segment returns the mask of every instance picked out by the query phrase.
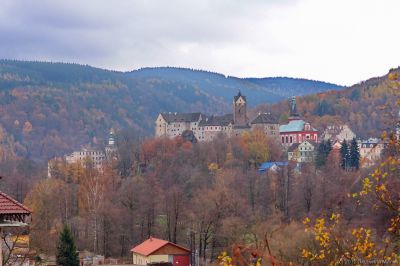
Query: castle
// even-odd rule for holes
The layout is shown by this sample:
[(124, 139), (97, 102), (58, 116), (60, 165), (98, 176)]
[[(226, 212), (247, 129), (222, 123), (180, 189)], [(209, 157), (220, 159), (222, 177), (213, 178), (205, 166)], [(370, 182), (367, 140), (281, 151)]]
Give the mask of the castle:
[(249, 131), (256, 128), (264, 131), (266, 135), (273, 137), (278, 138), (279, 134), (279, 125), (278, 120), (268, 113), (260, 113), (250, 123), (247, 114), (247, 101), (245, 96), (239, 92), (233, 99), (233, 113), (219, 116), (213, 115), (211, 116), (207, 116), (201, 113), (160, 113), (155, 122), (155, 137), (158, 138), (165, 137), (172, 138), (177, 136), (181, 136), (184, 132), (192, 131), (198, 141), (212, 141), (218, 134), (223, 134), (227, 136), (236, 136), (246, 131)]

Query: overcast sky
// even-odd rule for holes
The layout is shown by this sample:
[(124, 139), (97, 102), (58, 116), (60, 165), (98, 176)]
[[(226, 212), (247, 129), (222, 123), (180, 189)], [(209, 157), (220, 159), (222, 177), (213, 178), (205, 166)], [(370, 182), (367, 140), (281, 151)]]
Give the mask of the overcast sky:
[(208, 70), (241, 77), (289, 76), (307, 78), (349, 85), (371, 77), (385, 74), (389, 69), (400, 65), (399, 0), (336, 0), (332, 1), (316, 0), (180, 0), (139, 1), (131, 0), (0, 0), (0, 58), (72, 62), (87, 64), (104, 68), (124, 71), (153, 66), (177, 66)]

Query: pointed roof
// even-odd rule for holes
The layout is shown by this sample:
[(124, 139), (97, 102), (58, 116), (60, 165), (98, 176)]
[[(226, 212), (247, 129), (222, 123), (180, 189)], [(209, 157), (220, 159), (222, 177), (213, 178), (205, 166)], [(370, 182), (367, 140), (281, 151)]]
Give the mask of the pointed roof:
[(131, 249), (131, 252), (137, 253), (145, 256), (149, 256), (150, 255), (156, 251), (167, 245), (172, 245), (176, 247), (185, 251), (189, 252), (190, 250), (181, 246), (180, 246), (168, 241), (152, 237), (150, 237), (150, 238), (138, 245)]
[(241, 96), (244, 100), (245, 102), (246, 100), (246, 96), (242, 95), (240, 89), (237, 96), (234, 96), (234, 101), (236, 102)]
[(17, 201), (6, 194), (0, 191), (0, 220), (6, 220), (21, 221), (22, 223), (24, 217), (28, 216), (32, 213), (31, 212), (27, 207)]

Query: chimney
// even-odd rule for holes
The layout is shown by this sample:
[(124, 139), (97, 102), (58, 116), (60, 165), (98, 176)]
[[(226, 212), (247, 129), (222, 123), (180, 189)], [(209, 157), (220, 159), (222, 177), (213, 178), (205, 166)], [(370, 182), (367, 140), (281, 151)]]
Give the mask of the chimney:
[(150, 241), (153, 241), (153, 239), (151, 235), (150, 237)]

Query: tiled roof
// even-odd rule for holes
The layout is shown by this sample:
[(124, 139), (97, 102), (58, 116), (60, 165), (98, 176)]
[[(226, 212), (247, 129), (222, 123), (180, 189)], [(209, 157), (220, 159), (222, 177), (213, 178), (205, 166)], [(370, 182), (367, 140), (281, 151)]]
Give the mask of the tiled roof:
[(169, 123), (172, 122), (195, 122), (199, 121), (200, 117), (201, 117), (201, 113), (197, 112), (199, 113), (161, 113), (161, 114), (165, 121)]
[(168, 244), (172, 245), (179, 248), (189, 252), (189, 250), (188, 249), (175, 244), (164, 240), (152, 237), (150, 237), (150, 238), (138, 245), (131, 249), (131, 252), (137, 253), (145, 256), (149, 256), (150, 255), (164, 246)]
[[(280, 132), (295, 132), (302, 131), (304, 130), (304, 126), (306, 122), (302, 120), (294, 120), (285, 125), (281, 125), (279, 129)], [(316, 129), (311, 127), (311, 130), (309, 131), (317, 131)]]
[(0, 191), (0, 215), (18, 214), (29, 215), (31, 212), (27, 207), (12, 198), (6, 194)]
[(233, 114), (225, 114), (227, 115), (219, 116), (211, 116), (204, 119), (199, 123), (199, 126), (228, 126), (229, 124), (233, 124)]
[(268, 113), (261, 113), (250, 123), (253, 124), (278, 124), (278, 120), (272, 114)]

